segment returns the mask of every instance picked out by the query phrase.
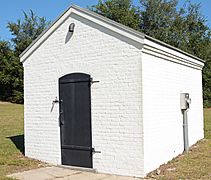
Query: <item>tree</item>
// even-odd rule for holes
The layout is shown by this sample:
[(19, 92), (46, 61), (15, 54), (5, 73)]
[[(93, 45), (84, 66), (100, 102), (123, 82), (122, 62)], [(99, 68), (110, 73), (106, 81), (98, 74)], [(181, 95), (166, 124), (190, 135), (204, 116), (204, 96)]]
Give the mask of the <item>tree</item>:
[(1, 66), (2, 68), (0, 72), (0, 89), (1, 93), (0, 98), (3, 100), (5, 100), (18, 103), (23, 103), (23, 70), (20, 66), (19, 58), (14, 55), (14, 52), (11, 52), (11, 53), (7, 58), (3, 59), (2, 60)]
[(187, 1), (185, 5), (177, 10), (177, 4), (178, 4), (177, 0), (140, 0), (143, 11), (141, 12), (142, 16), (142, 20), (141, 29), (144, 33), (155, 38), (163, 41), (181, 49), (187, 52), (189, 52), (200, 57), (203, 57), (204, 51), (204, 47), (209, 43), (210, 35), (210, 30), (206, 23), (206, 19), (201, 15), (200, 10), (200, 4), (192, 4), (191, 2)]
[(11, 87), (11, 78), (8, 76), (6, 75), (11, 71), (6, 68), (10, 66), (11, 57), (13, 56), (13, 53), (11, 49), (10, 50), (9, 42), (3, 41), (1, 41), (0, 44), (0, 99), (2, 100), (6, 100), (10, 98), (11, 90), (10, 85)]
[(140, 0), (141, 8), (142, 9), (141, 14), (141, 21), (140, 30), (146, 34), (150, 36), (161, 40), (165, 42), (167, 42), (169, 38), (168, 37), (173, 35), (171, 28), (173, 26), (175, 18), (177, 15), (177, 11), (176, 7), (178, 2), (176, 1), (178, 0), (169, 0), (171, 1), (163, 0)]
[(15, 22), (9, 22), (7, 27), (8, 27), (10, 31), (13, 36), (12, 41), (14, 47), (14, 51), (17, 56), (19, 56), (31, 43), (34, 39), (36, 39), (49, 24), (44, 17), (40, 17), (35, 14), (31, 9), (30, 12), (28, 14), (24, 12), (24, 19), (22, 22), (20, 19)]
[(14, 102), (19, 103), (23, 103), (23, 68), (20, 62), (19, 56), (29, 45), (33, 40), (37, 38), (40, 34), (49, 24), (44, 17), (39, 17), (32, 12), (31, 10), (28, 14), (24, 12), (24, 21), (18, 20), (16, 23), (12, 22), (8, 23), (8, 27), (13, 36), (11, 43), (5, 42), (0, 42), (0, 71), (0, 99)]
[(140, 25), (140, 13), (139, 9), (132, 5), (132, 1), (130, 0), (104, 0), (106, 1), (99, 0), (98, 4), (91, 7), (90, 9), (95, 12), (115, 21), (132, 28), (138, 30)]

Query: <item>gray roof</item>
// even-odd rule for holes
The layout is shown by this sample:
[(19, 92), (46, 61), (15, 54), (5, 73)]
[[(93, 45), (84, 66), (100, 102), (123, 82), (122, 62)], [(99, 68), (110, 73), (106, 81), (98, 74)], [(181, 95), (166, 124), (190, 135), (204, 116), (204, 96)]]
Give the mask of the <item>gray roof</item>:
[(151, 37), (133, 29), (123, 25), (105, 17), (87, 9), (79, 7), (80, 6), (75, 5), (71, 5), (68, 9), (61, 14), (53, 23), (38, 36), (25, 50), (21, 53), (19, 57), (22, 57), (37, 41), (53, 26), (68, 10), (72, 8), (76, 10), (89, 15), (95, 18), (105, 22), (113, 26), (123, 30), (131, 34), (132, 34), (137, 37), (144, 38), (148, 39), (164, 46), (174, 50), (188, 56), (198, 60), (202, 62), (206, 62), (205, 61), (191, 54), (181, 50), (175, 47), (161, 41)]

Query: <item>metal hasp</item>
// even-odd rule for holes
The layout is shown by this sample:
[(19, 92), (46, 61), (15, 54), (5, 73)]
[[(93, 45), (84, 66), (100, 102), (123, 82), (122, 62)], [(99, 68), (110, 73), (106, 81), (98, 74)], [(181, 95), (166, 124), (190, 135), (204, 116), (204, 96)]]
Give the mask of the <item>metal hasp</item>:
[(52, 101), (52, 106), (50, 112), (52, 112), (54, 108), (54, 105), (57, 103), (62, 103), (62, 100), (58, 100), (56, 96), (55, 98), (56, 99)]
[(190, 106), (191, 100), (189, 97), (189, 93), (181, 93), (180, 96), (180, 107), (182, 111), (183, 115), (183, 130), (184, 146), (184, 151), (186, 151), (186, 153), (189, 149), (188, 131), (188, 125), (187, 112)]

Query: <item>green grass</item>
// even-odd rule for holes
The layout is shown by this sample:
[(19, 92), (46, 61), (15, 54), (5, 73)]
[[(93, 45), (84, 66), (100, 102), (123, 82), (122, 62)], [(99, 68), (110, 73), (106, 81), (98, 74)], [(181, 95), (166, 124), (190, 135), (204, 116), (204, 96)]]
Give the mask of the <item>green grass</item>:
[[(205, 137), (206, 138), (193, 145), (188, 153), (184, 153), (174, 159), (166, 164), (163, 165), (159, 167), (159, 170), (154, 171), (147, 176), (150, 177), (157, 179), (164, 180), (176, 180), (180, 179), (182, 180), (189, 179), (187, 180), (193, 179), (195, 180), (202, 179), (206, 180), (211, 179), (211, 109), (204, 109), (204, 117), (205, 133)], [(160, 172), (158, 176), (158, 171)]]
[[(38, 167), (44, 165), (40, 162), (24, 157), (21, 151), (23, 151), (23, 135), (23, 106), (15, 104), (7, 103), (0, 103), (0, 180), (7, 179), (5, 175), (8, 174)], [(193, 146), (189, 152), (181, 155), (164, 165), (160, 166), (160, 172), (158, 176), (155, 171), (151, 173), (147, 176), (157, 179), (207, 179), (205, 180), (211, 179), (211, 109), (205, 109), (204, 112), (205, 122), (204, 120), (205, 128), (205, 138)]]
[(204, 122), (205, 126), (204, 131), (205, 129), (205, 138), (210, 139), (211, 139), (211, 108), (207, 109), (204, 110), (204, 115), (205, 121)]
[[(0, 102), (0, 180), (5, 179), (10, 179), (5, 177), (5, 175), (11, 173), (25, 170), (38, 167), (39, 166), (40, 162), (28, 159), (29, 158), (24, 157), (21, 151), (23, 151), (23, 105), (20, 105), (8, 103), (4, 103)], [(13, 141), (17, 144), (17, 148), (16, 146), (13, 142)]]

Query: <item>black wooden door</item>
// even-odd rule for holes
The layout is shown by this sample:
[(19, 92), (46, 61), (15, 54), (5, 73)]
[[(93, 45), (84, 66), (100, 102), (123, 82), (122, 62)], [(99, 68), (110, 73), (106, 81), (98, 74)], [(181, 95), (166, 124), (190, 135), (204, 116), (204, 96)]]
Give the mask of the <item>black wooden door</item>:
[(60, 108), (60, 119), (61, 141), (61, 146), (62, 164), (67, 165), (92, 168), (92, 153), (91, 118), (91, 110), (90, 87), (90, 75), (85, 74), (81, 73), (75, 73), (69, 74), (64, 76), (59, 79), (59, 86)]

